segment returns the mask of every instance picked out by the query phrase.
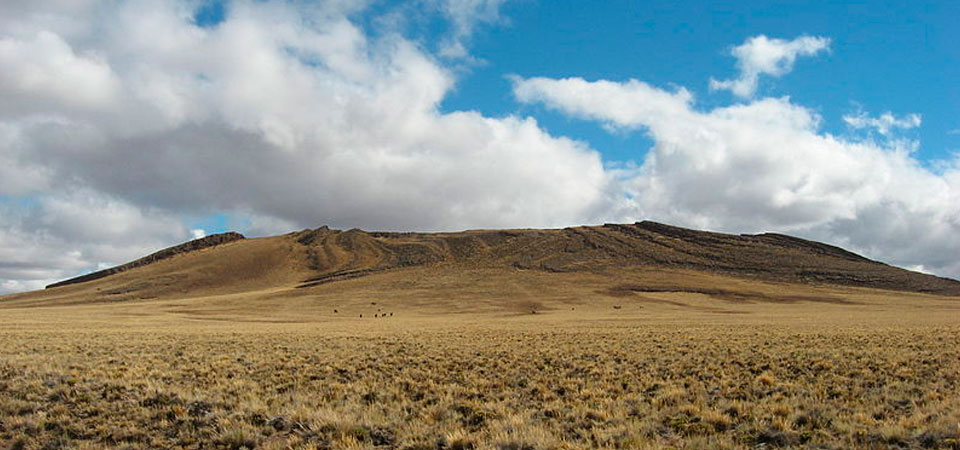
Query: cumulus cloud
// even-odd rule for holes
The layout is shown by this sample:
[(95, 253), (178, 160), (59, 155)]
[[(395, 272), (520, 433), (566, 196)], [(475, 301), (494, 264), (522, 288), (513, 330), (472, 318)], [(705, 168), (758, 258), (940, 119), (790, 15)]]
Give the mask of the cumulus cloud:
[[(135, 256), (149, 244), (162, 247), (191, 237), (181, 218), (219, 211), (247, 219), (250, 234), (319, 226), (420, 230), (520, 226), (560, 226), (597, 218), (617, 201), (614, 176), (604, 170), (600, 155), (583, 143), (545, 133), (531, 117), (492, 118), (468, 111), (443, 114), (438, 105), (454, 84), (454, 74), (418, 43), (392, 31), (372, 38), (351, 18), (356, 9), (283, 2), (231, 2), (221, 23), (203, 28), (192, 21), (196, 2), (130, 2), (76, 6), (68, 12), (85, 20), (53, 19), (61, 13), (53, 6), (13, 3), (22, 21), (0, 21), (0, 59), (4, 64), (0, 85), (5, 100), (0, 108), (0, 171), (11, 176), (0, 180), (0, 195), (39, 198), (28, 223), (15, 223), (11, 214), (0, 217), (8, 253), (21, 255), (16, 260), (0, 258), (0, 278), (8, 286), (25, 286), (20, 280), (44, 280)], [(472, 21), (494, 21), (500, 2), (442, 2), (461, 39), (473, 29)], [(44, 272), (13, 270), (29, 261), (49, 269)], [(15, 200), (0, 200), (12, 210), (30, 210)], [(103, 250), (108, 241), (131, 250), (124, 252)], [(51, 259), (45, 249), (75, 257)], [(35, 228), (39, 218), (64, 218)], [(127, 211), (114, 221), (103, 217)], [(101, 226), (89, 227), (85, 220), (96, 220)], [(135, 221), (138, 213), (151, 221)], [(99, 234), (78, 233), (95, 228)]]
[(811, 110), (792, 103), (789, 98), (767, 98), (706, 111), (695, 110), (691, 96), (684, 91), (669, 92), (632, 79), (626, 82), (590, 81), (580, 79), (517, 78), (514, 82), (515, 97), (524, 102), (539, 102), (571, 116), (598, 121), (614, 127), (643, 128), (655, 144), (642, 164), (622, 182), (634, 202), (625, 206), (634, 216), (658, 218), (670, 222), (726, 231), (786, 231), (848, 246), (877, 258), (906, 266), (922, 265), (928, 271), (959, 276), (960, 232), (960, 173), (956, 160), (942, 173), (932, 173), (911, 156), (912, 143), (900, 140), (879, 143), (832, 136), (819, 130), (823, 119)]
[(781, 39), (771, 39), (764, 35), (760, 35), (749, 38), (742, 44), (733, 48), (730, 54), (737, 59), (738, 77), (730, 80), (716, 80), (711, 78), (709, 86), (711, 90), (729, 90), (738, 97), (745, 98), (753, 97), (757, 89), (760, 75), (779, 77), (792, 71), (794, 62), (798, 56), (811, 56), (829, 49), (830, 39), (822, 37), (808, 36), (802, 36), (789, 41)]

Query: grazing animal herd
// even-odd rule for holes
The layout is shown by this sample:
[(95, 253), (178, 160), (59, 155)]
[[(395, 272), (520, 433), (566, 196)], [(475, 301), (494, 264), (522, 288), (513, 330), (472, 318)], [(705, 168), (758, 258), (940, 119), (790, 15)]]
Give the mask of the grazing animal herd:
[[(381, 309), (378, 309), (378, 312), (374, 314), (374, 318), (378, 318), (391, 317), (393, 316), (393, 312), (384, 312), (383, 313)], [(339, 310), (334, 308), (333, 313), (338, 315), (339, 311)], [(363, 313), (359, 314), (359, 318), (363, 318)], [(375, 304), (377, 303), (373, 303), (371, 304)]]

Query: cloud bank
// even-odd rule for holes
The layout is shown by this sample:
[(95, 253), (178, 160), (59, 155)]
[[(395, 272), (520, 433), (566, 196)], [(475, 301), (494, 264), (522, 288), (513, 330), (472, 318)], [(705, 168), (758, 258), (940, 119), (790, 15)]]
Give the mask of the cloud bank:
[[(0, 8), (0, 159), (0, 293), (29, 289), (103, 265), (116, 264), (205, 233), (192, 221), (210, 214), (226, 214), (247, 222), (247, 234), (279, 233), (324, 224), (371, 229), (442, 230), (489, 227), (551, 227), (653, 218), (684, 225), (742, 232), (771, 230), (788, 231), (845, 245), (892, 262), (958, 277), (960, 270), (952, 255), (960, 253), (959, 177), (956, 162), (935, 174), (913, 159), (909, 141), (859, 142), (821, 133), (817, 114), (786, 99), (762, 99), (701, 112), (687, 89), (664, 90), (639, 81), (587, 81), (579, 79), (515, 78), (514, 93), (521, 102), (544, 104), (575, 117), (649, 134), (657, 144), (635, 168), (609, 168), (590, 144), (547, 133), (534, 118), (517, 115), (490, 117), (474, 111), (441, 112), (439, 104), (458, 82), (449, 58), (461, 58), (476, 25), (498, 21), (501, 0), (426, 2), (452, 24), (447, 45), (433, 52), (383, 21), (357, 19), (369, 9), (362, 2), (229, 2), (222, 22), (201, 27), (193, 18), (203, 2), (6, 2)], [(784, 41), (757, 37), (734, 50), (742, 74), (729, 89), (753, 95), (759, 74), (782, 76), (798, 55), (816, 54), (830, 44), (823, 37)], [(905, 127), (891, 123), (884, 126), (892, 132)]]
[[(547, 134), (529, 117), (490, 118), (471, 111), (440, 113), (439, 103), (455, 84), (454, 74), (417, 43), (385, 28), (374, 38), (352, 19), (351, 1), (322, 7), (294, 3), (239, 1), (229, 3), (224, 20), (211, 27), (199, 27), (192, 18), (199, 2), (72, 3), (62, 11), (54, 5), (12, 4), (0, 34), (0, 154), (0, 194), (10, 212), (2, 217), (0, 276), (6, 290), (30, 287), (106, 262), (119, 262), (142, 254), (145, 247), (188, 239), (194, 234), (179, 218), (221, 212), (247, 218), (253, 233), (272, 233), (324, 224), (372, 229), (433, 230), (477, 227), (558, 226), (600, 219), (616, 195), (613, 176), (605, 171), (599, 154), (583, 143)], [(470, 33), (473, 21), (494, 21), (499, 3), (454, 1), (439, 8), (455, 22), (450, 42), (461, 42)], [(100, 223), (64, 223), (78, 209)], [(69, 261), (49, 258), (44, 249), (74, 255)], [(119, 253), (100, 248), (110, 242), (127, 250)]]

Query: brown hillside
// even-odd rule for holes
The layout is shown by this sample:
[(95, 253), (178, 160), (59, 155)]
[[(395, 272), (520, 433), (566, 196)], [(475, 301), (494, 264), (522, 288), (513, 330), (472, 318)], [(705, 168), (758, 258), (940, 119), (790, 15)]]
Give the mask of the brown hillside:
[[(959, 281), (904, 270), (876, 262), (833, 246), (778, 234), (734, 235), (690, 230), (647, 221), (626, 225), (612, 224), (548, 230), (469, 231), (456, 233), (399, 233), (332, 230), (326, 227), (267, 238), (244, 239), (238, 234), (217, 235), (184, 244), (118, 267), (54, 284), (44, 291), (3, 297), (4, 306), (21, 306), (135, 301), (244, 294), (248, 298), (315, 298), (340, 295), (356, 299), (389, 296), (422, 305), (469, 300), (472, 305), (492, 303), (511, 309), (531, 308), (552, 297), (607, 298), (641, 293), (676, 292), (698, 293), (727, 300), (758, 299), (788, 301), (804, 298), (802, 286), (841, 286), (960, 296)], [(766, 283), (765, 288), (745, 288), (750, 282)], [(791, 284), (790, 294), (776, 294), (788, 288), (776, 284)]]
[(580, 227), (557, 230), (475, 231), (456, 233), (367, 233), (359, 230), (335, 231), (325, 227), (295, 234), (296, 241), (307, 248), (310, 267), (319, 273), (300, 286), (307, 287), (342, 279), (363, 276), (373, 272), (434, 263), (447, 263), (473, 267), (510, 267), (551, 272), (600, 271), (615, 267), (654, 267), (692, 270), (766, 280), (796, 283), (819, 283), (943, 294), (960, 294), (960, 282), (901, 269), (876, 262), (834, 246), (778, 234), (733, 235), (692, 230), (646, 221), (630, 225), (609, 224), (597, 227)]
[(893, 268), (828, 245), (775, 234), (741, 236), (702, 232), (646, 222), (555, 230), (470, 231), (459, 233), (373, 233), (322, 228), (266, 238), (187, 243), (120, 269), (48, 289), (0, 298), (0, 448), (78, 448), (437, 449), (462, 449), (851, 448), (956, 449), (960, 416), (960, 309), (959, 282)]

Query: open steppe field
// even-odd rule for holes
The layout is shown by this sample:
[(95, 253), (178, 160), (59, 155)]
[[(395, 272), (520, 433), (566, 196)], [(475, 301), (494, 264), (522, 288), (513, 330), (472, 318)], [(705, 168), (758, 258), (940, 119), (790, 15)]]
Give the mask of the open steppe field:
[[(265, 292), (175, 299), (42, 307), (6, 302), (0, 310), (0, 448), (29, 449), (253, 449), (578, 449), (597, 448), (754, 449), (758, 448), (861, 449), (960, 449), (960, 299), (854, 288), (804, 287), (727, 280), (722, 288), (600, 292), (585, 278), (547, 290), (555, 274), (535, 274), (510, 289), (503, 280), (490, 281), (518, 300), (478, 301), (490, 287), (473, 279), (464, 283), (478, 292), (458, 292), (465, 301), (441, 300), (415, 290), (396, 302), (361, 279), (344, 281), (327, 295), (314, 292), (290, 298)], [(684, 285), (710, 284), (691, 276)], [(375, 286), (389, 286), (389, 274)]]

